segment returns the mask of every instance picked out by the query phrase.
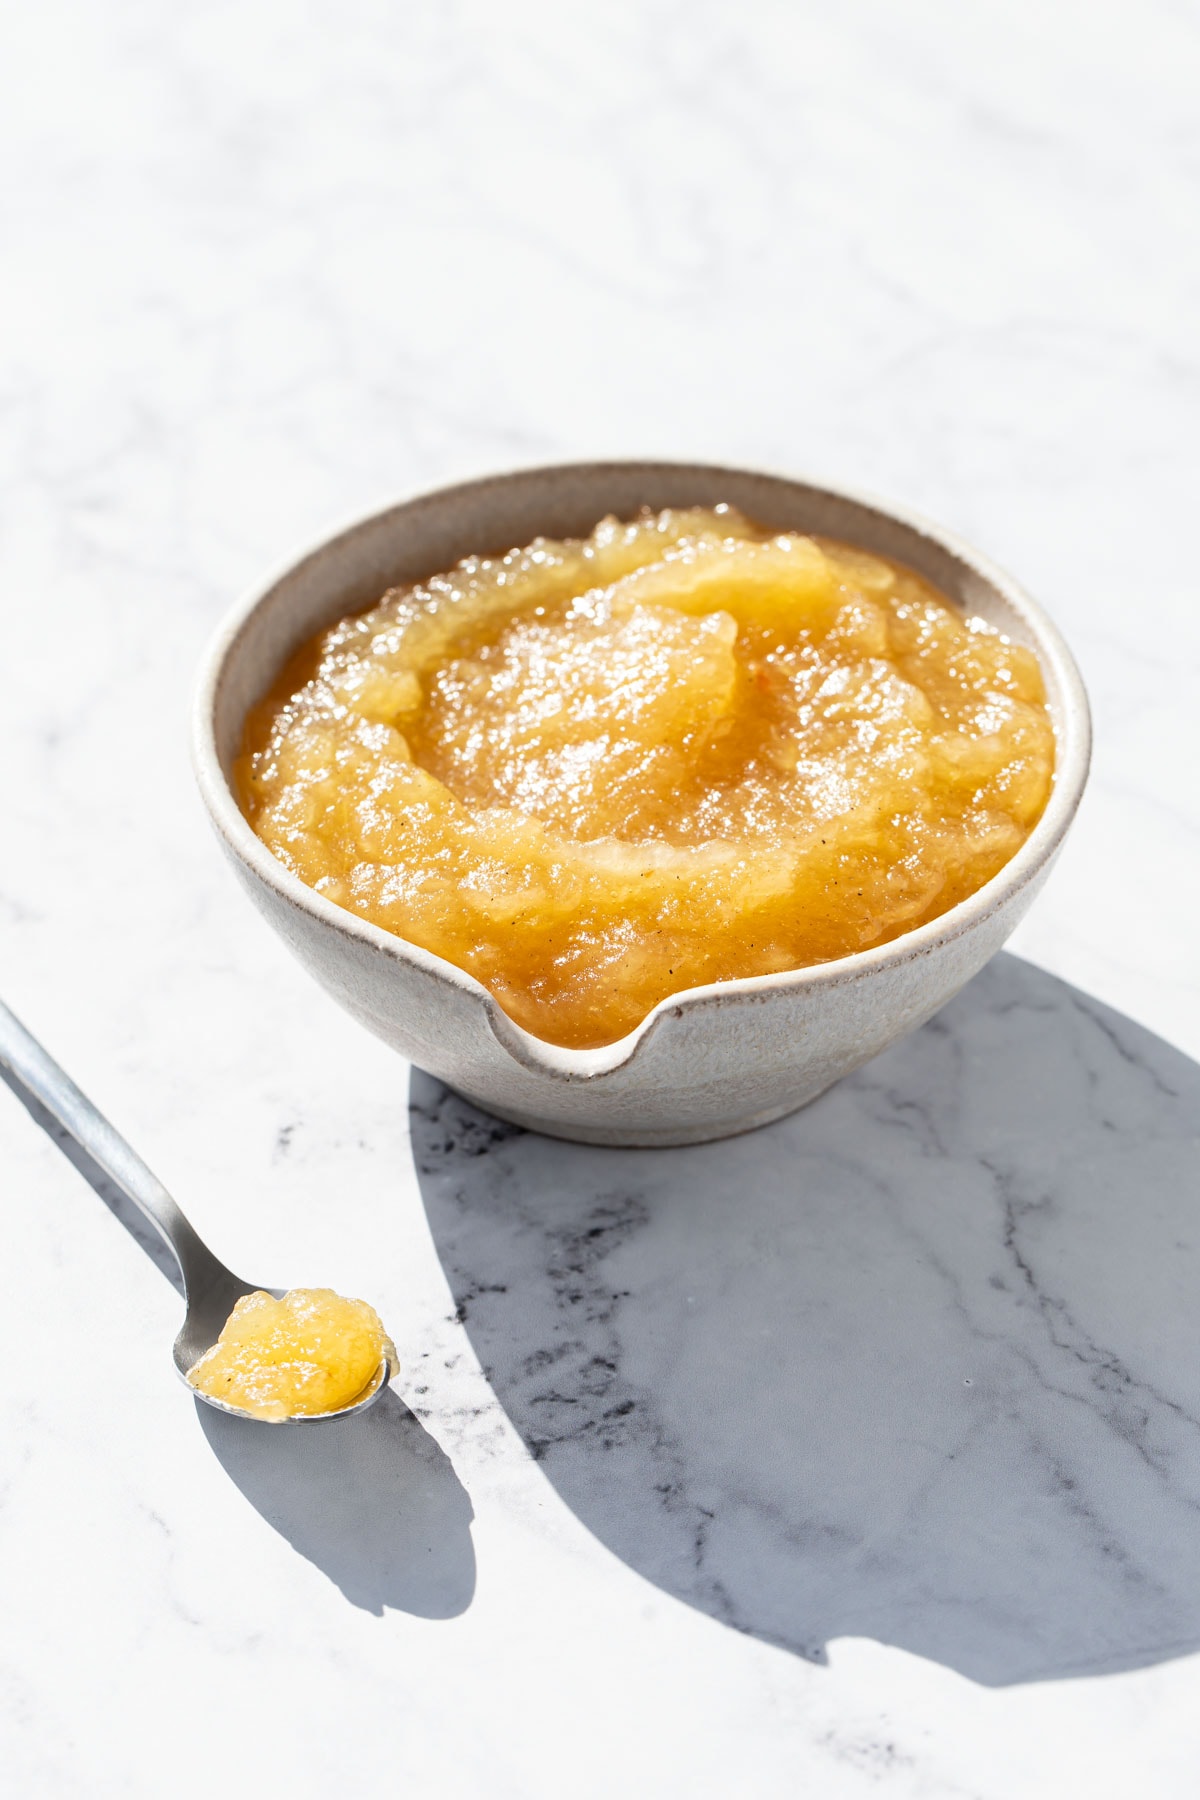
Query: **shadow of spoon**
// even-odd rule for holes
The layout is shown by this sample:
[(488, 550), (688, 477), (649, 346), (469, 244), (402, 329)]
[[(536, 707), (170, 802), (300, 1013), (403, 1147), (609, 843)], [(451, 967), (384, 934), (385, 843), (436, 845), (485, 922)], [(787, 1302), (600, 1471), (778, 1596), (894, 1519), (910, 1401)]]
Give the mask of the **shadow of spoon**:
[[(366, 1411), (323, 1419), (321, 1432), (307, 1429), (308, 1421), (274, 1425), (266, 1432), (259, 1421), (195, 1401), (201, 1428), (224, 1471), (264, 1519), (304, 1557), (323, 1570), (353, 1604), (380, 1615), (387, 1606), (429, 1618), (452, 1618), (470, 1605), (475, 1583), (471, 1502), (448, 1457), (393, 1391), (385, 1389)], [(178, 1292), (184, 1292), (179, 1263), (154, 1220), (130, 1197), (129, 1183), (119, 1181), (39, 1099), (29, 1083), (0, 1061), (0, 1077)]]
[(380, 1615), (387, 1607), (430, 1619), (456, 1617), (471, 1603), (475, 1582), (475, 1559), (469, 1530), (473, 1515), (470, 1499), (445, 1452), (391, 1389), (361, 1417), (329, 1422), (320, 1434), (289, 1423), (265, 1434), (250, 1422), (198, 1405), (199, 1425), (226, 1473), (263, 1518), (303, 1556), (323, 1570), (353, 1604)]

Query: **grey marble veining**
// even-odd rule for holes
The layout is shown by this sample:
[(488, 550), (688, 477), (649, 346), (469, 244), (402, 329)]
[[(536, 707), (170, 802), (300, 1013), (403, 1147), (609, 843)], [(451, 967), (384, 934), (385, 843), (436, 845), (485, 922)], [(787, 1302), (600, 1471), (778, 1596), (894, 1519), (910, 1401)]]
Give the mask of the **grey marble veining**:
[(494, 1123), (424, 1076), (413, 1076), (414, 1150), (430, 1226), (467, 1331), (496, 1394), (547, 1477), (595, 1535), (652, 1581), (730, 1625), (820, 1662), (838, 1637), (875, 1637), (992, 1685), (1139, 1667), (1200, 1646), (1200, 1067), (1111, 1011), (1016, 958), (1003, 956), (923, 1031), (791, 1119), (741, 1140), (668, 1154), (569, 1147)]
[[(0, 991), (135, 1143), (230, 1265), (376, 1299), (401, 1351), (395, 1404), (355, 1437), (208, 1435), (169, 1365), (179, 1298), (7, 1092), (0, 1090), (0, 1191), (5, 1263), (0, 1395), (0, 1782), (23, 1800), (209, 1800), (240, 1785), (315, 1800), (345, 1792), (457, 1800), (704, 1800), (755, 1791), (755, 1800), (1195, 1800), (1200, 1753), (1195, 1551), (1195, 1065), (1083, 996), (1089, 994), (1200, 1059), (1196, 757), (1200, 18), (1181, 0), (1064, 0), (1050, 6), (630, 0), (574, 9), (526, 0), (347, 0), (335, 10), (247, 0), (171, 10), (146, 0), (43, 0), (0, 23)], [(184, 721), (199, 651), (232, 598), (344, 520), (418, 490), (521, 462), (600, 455), (705, 457), (843, 482), (926, 511), (1007, 567), (1045, 603), (1077, 652), (1096, 710), (1094, 778), (1062, 860), (1012, 947), (1080, 992), (1007, 962), (898, 1052), (763, 1138), (664, 1157), (591, 1152), (501, 1135), (410, 1074), (303, 979), (229, 880), (192, 791)]]

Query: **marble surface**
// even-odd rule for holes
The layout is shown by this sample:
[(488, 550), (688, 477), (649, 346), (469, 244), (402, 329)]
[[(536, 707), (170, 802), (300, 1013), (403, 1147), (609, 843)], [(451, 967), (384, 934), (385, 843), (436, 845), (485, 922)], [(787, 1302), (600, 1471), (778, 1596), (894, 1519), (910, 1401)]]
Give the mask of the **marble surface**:
[[(321, 1279), (379, 1301), (404, 1363), (387, 1404), (344, 1428), (259, 1430), (196, 1411), (170, 1367), (178, 1295), (95, 1192), (7, 1093), (0, 1093), (6, 1280), (0, 1328), (0, 1767), (22, 1797), (374, 1790), (442, 1796), (795, 1795), (1191, 1797), (1200, 1764), (1200, 960), (1194, 931), (1200, 851), (1194, 736), (1200, 293), (1200, 21), (1193, 6), (710, 5), (346, 4), (334, 13), (261, 0), (191, 9), (54, 0), (6, 21), (0, 58), (0, 587), (4, 640), (0, 991), (133, 1139), (228, 1261), (272, 1284)], [(371, 1041), (306, 982), (233, 888), (191, 790), (184, 721), (197, 655), (232, 594), (346, 517), (436, 482), (537, 459), (623, 453), (705, 456), (822, 474), (925, 509), (1019, 574), (1062, 622), (1096, 702), (1093, 785), (1051, 885), (1005, 955), (931, 1025), (794, 1118), (739, 1142), (667, 1154), (582, 1150), (496, 1126)]]

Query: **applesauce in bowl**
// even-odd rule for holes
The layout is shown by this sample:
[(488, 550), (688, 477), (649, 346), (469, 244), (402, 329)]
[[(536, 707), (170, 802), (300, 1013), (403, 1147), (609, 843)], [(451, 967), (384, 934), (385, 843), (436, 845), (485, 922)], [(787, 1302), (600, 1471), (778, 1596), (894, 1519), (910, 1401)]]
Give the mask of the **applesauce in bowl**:
[[(551, 466), (478, 480), (410, 499), (327, 539), (238, 606), (212, 644), (197, 693), (193, 748), (202, 795), (237, 877), (284, 942), (340, 1005), (405, 1056), (498, 1116), (562, 1137), (612, 1144), (692, 1143), (748, 1129), (801, 1105), (939, 1009), (1001, 945), (1044, 883), (1081, 798), (1091, 749), (1087, 702), (1069, 649), (1026, 591), (953, 536), (896, 508), (787, 477), (696, 464), (631, 462)], [(799, 580), (793, 612), (811, 611), (791, 644), (751, 602), (777, 607), (781, 561), (792, 574), (827, 577), (859, 593), (846, 617), (825, 619), (812, 581)], [(664, 611), (663, 562), (675, 597), (669, 680), (617, 679), (618, 668), (641, 655), (639, 612)], [(954, 702), (892, 608), (936, 602)], [(590, 982), (556, 961), (556, 912), (580, 920), (590, 906), (597, 933), (578, 958), (611, 957)], [(787, 885), (829, 852), (849, 858), (809, 885), (805, 946), (779, 939), (798, 919)], [(377, 922), (375, 902), (421, 908), (433, 930), (456, 934), (464, 960), (418, 940), (412, 916)], [(851, 669), (889, 663), (882, 690), (903, 703), (864, 717)], [(872, 857), (868, 835), (895, 833), (901, 814), (919, 827), (912, 856)], [(587, 574), (525, 607), (525, 575), (557, 580), (592, 542)], [(605, 898), (623, 883), (629, 906), (624, 949), (601, 936)], [(721, 559), (760, 556), (762, 577), (719, 597)], [(854, 791), (813, 780), (813, 761), (840, 743)], [(505, 693), (539, 715), (534, 739), (502, 722)], [(758, 974), (721, 958), (768, 946)], [(609, 638), (603, 660), (588, 646), (586, 680), (575, 667), (588, 636)], [(419, 591), (438, 587), (449, 602), (438, 625)], [(297, 782), (271, 774), (272, 733)], [(838, 663), (819, 678), (806, 667), (817, 647)], [(426, 784), (418, 806), (393, 807), (395, 792)], [(406, 893), (383, 869), (417, 871)], [(657, 883), (655, 932), (640, 933)], [(890, 812), (881, 797), (889, 781), (903, 802)], [(388, 834), (421, 828), (406, 849)], [(703, 787), (728, 801), (724, 822)], [(242, 800), (285, 859), (250, 824)], [(486, 848), (468, 879), (466, 852)], [(762, 772), (774, 799), (751, 792)], [(521, 940), (523, 909), (539, 924)], [(654, 938), (670, 949), (662, 974)]]
[(245, 817), (281, 863), (323, 896), (472, 973), (524, 1029), (555, 1044), (583, 1048), (613, 1043), (679, 990), (797, 969), (872, 948), (942, 914), (982, 887), (1023, 844), (1047, 803), (1054, 769), (1054, 736), (1036, 655), (976, 617), (964, 617), (931, 584), (899, 563), (808, 534), (769, 531), (727, 504), (603, 519), (586, 540), (537, 540), (392, 590), (302, 647), (268, 697), (249, 714), (237, 777)]

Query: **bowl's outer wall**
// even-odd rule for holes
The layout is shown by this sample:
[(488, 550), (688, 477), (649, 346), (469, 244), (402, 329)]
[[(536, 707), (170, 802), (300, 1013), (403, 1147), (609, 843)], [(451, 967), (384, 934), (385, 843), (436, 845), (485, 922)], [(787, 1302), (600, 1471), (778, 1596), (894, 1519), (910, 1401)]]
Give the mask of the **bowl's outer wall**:
[[(296, 896), (269, 855), (250, 857), (246, 828), (209, 796), (220, 835), (249, 894), (307, 969), (358, 1019), (417, 1064), (500, 1116), (557, 1135), (604, 1143), (671, 1144), (729, 1135), (804, 1104), (837, 1079), (931, 1016), (978, 971), (1014, 928), (1045, 879), (1053, 857), (1042, 860), (1018, 885), (1000, 877), (978, 896), (968, 923), (910, 951), (902, 938), (882, 963), (830, 965), (802, 985), (776, 977), (709, 990), (659, 1010), (628, 1056), (584, 1075), (522, 1054), (519, 1033), (460, 972), (384, 933), (375, 941), (306, 891)], [(1062, 760), (1070, 699), (1019, 590), (992, 580), (950, 546), (868, 504), (781, 477), (682, 465), (602, 464), (527, 471), (421, 497), (354, 526), (287, 571), (236, 628), (222, 650), (210, 725), (227, 782), (240, 746), (246, 711), (268, 689), (285, 659), (323, 625), (375, 602), (389, 585), (417, 580), (476, 552), (504, 550), (537, 537), (585, 536), (607, 512), (630, 518), (641, 508), (732, 503), (763, 524), (838, 538), (912, 566), (961, 606), (1041, 651)], [(1086, 706), (1073, 727), (1086, 735)]]

